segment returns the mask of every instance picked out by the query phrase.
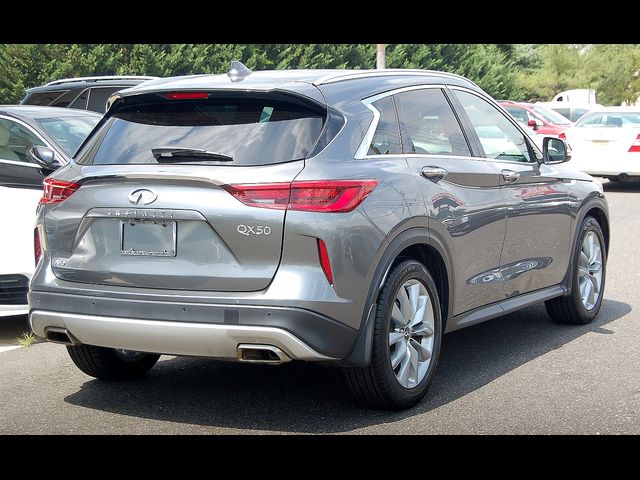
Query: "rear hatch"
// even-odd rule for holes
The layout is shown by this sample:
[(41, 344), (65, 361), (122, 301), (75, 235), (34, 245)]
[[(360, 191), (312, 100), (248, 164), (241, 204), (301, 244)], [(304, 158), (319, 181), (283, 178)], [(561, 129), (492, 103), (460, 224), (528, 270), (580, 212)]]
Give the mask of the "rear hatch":
[(258, 93), (224, 93), (187, 92), (184, 96), (173, 94), (150, 94), (132, 98), (114, 111), (78, 154), (76, 162), (56, 175), (56, 179), (78, 183), (80, 188), (63, 202), (49, 206), (45, 218), (48, 246), (55, 276), (68, 281), (147, 288), (225, 291), (253, 291), (266, 288), (275, 274), (280, 260), (287, 199), (265, 200), (282, 203), (282, 209), (248, 207), (231, 195), (229, 185), (264, 183), (288, 184), (304, 168), (304, 159), (319, 138), (325, 118), (323, 107), (291, 95)]

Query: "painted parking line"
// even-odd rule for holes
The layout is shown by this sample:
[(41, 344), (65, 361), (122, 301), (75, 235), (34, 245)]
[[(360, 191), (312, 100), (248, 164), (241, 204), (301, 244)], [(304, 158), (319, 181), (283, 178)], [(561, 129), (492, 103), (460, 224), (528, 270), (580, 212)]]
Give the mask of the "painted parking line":
[(10, 344), (0, 343), (0, 353), (11, 350), (16, 349), (21, 347), (18, 345)]

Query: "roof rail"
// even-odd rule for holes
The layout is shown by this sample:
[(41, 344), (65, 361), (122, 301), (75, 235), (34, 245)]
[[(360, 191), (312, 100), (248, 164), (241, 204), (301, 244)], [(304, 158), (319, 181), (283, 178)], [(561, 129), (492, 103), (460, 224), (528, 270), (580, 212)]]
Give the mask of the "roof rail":
[(384, 76), (416, 75), (423, 76), (453, 77), (465, 80), (477, 87), (477, 84), (467, 78), (457, 74), (439, 71), (418, 69), (380, 69), (378, 70), (353, 70), (334, 73), (329, 74), (313, 82), (316, 85), (324, 84), (365, 77)]
[(82, 77), (66, 78), (49, 82), (44, 86), (60, 85), (58, 84), (77, 82), (92, 82), (103, 80), (144, 80), (142, 81), (150, 80), (154, 80), (160, 78), (155, 76), (119, 76), (100, 76)]

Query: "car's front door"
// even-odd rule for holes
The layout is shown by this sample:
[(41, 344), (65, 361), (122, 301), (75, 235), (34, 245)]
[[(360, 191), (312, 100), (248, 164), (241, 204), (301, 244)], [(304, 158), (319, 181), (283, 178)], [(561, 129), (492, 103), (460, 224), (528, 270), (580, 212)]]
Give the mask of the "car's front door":
[(476, 282), (471, 280), (499, 267), (505, 232), (506, 210), (499, 187), (499, 172), (493, 164), (473, 155), (461, 127), (441, 87), (423, 87), (394, 94), (394, 98), (397, 108), (405, 157), (425, 202), (430, 231), (448, 247), (453, 266), (453, 316), (502, 299), (503, 295), (502, 285)]
[(483, 150), (483, 154), (500, 172), (500, 184), (507, 210), (506, 234), (500, 262), (500, 269), (495, 279), (504, 285), (504, 295), (508, 297), (536, 290), (560, 283), (566, 273), (571, 252), (571, 202), (575, 200), (568, 182), (554, 175), (552, 167), (538, 163), (536, 150), (525, 134), (518, 129), (514, 122), (481, 96), (464, 90), (452, 90)]
[(10, 118), (0, 116), (0, 186), (42, 190), (42, 182), (45, 177), (40, 166), (34, 163), (29, 154), (29, 150), (34, 146), (47, 146), (47, 144), (25, 125)]

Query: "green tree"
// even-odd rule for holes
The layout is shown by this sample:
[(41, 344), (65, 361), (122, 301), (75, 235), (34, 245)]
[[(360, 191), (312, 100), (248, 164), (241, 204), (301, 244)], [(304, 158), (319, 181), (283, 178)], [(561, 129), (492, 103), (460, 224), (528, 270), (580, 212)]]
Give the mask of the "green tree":
[(521, 99), (550, 101), (555, 94), (561, 91), (574, 88), (586, 88), (584, 74), (584, 58), (580, 48), (574, 45), (556, 44), (550, 44), (542, 47), (538, 53), (541, 64), (538, 69), (522, 69), (518, 75), (518, 81), (522, 89)]
[(610, 44), (606, 45), (592, 45), (585, 54), (585, 78), (589, 86), (597, 90), (598, 102), (607, 105), (634, 104), (640, 96), (640, 45), (631, 45)]

